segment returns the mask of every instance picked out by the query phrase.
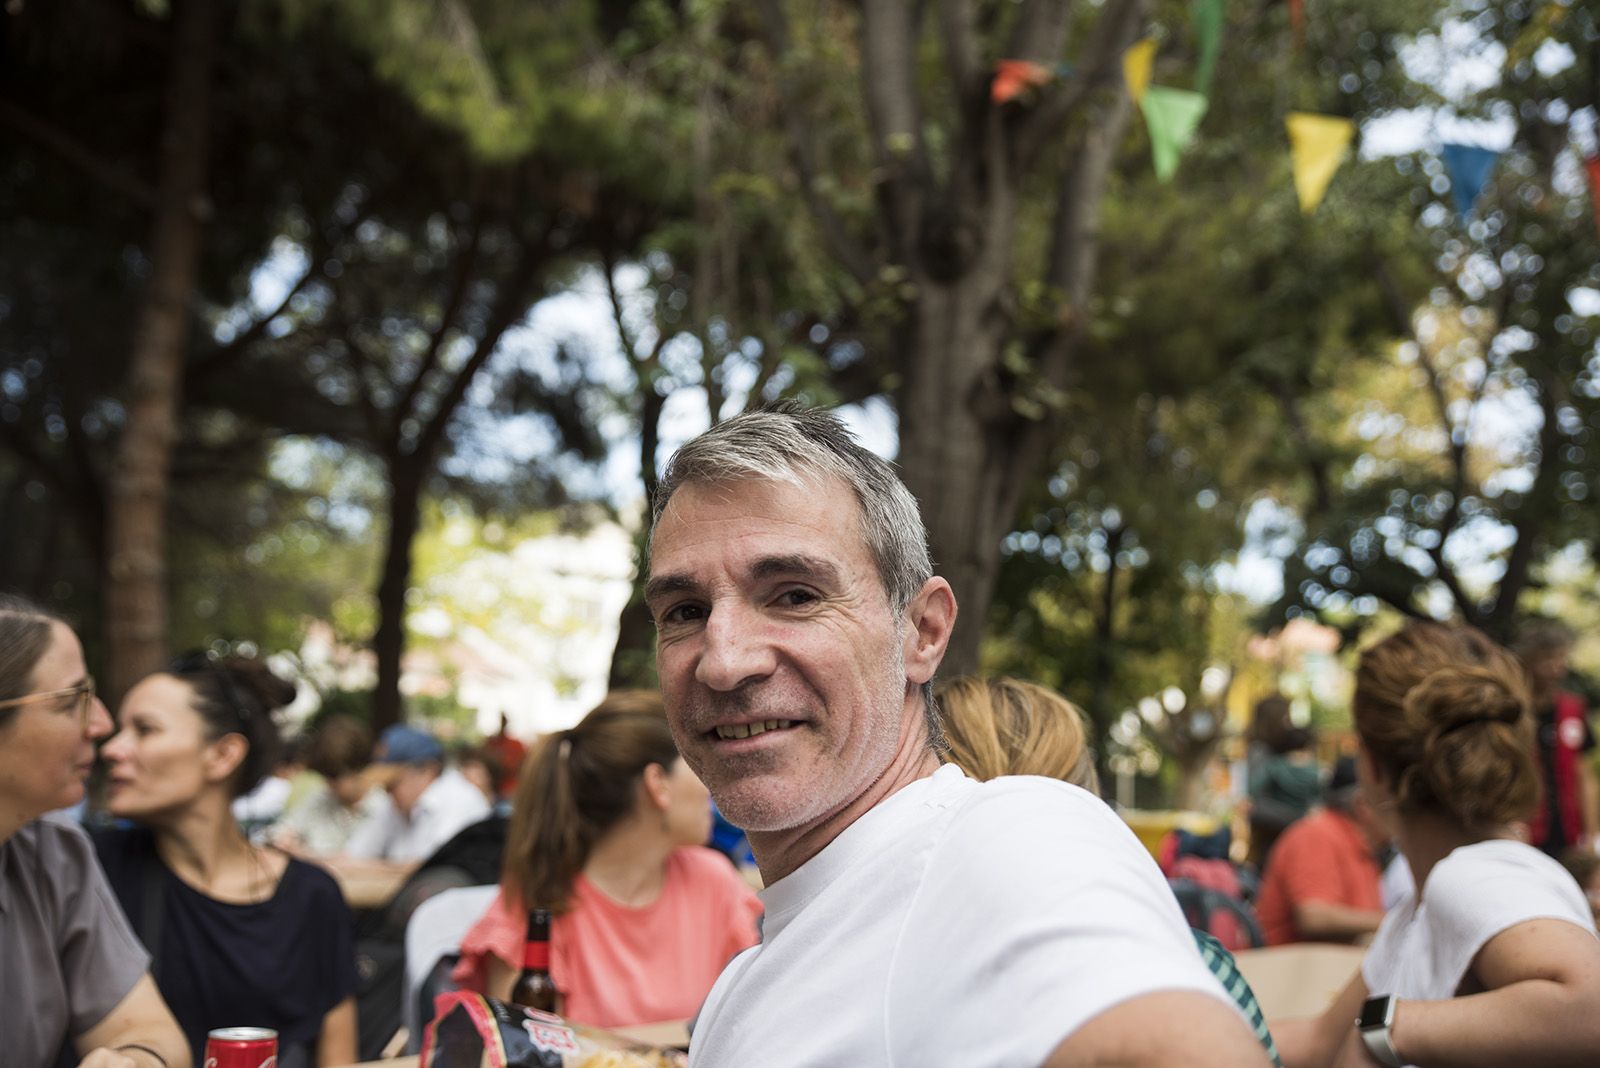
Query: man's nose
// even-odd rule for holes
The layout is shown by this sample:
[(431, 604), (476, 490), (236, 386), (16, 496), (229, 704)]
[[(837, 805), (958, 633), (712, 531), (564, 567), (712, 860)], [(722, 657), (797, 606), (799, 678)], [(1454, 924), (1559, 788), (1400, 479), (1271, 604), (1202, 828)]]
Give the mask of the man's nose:
[(717, 606), (707, 619), (704, 631), (704, 645), (696, 667), (696, 680), (713, 690), (730, 691), (771, 674), (776, 664), (776, 652), (757, 613), (729, 606)]

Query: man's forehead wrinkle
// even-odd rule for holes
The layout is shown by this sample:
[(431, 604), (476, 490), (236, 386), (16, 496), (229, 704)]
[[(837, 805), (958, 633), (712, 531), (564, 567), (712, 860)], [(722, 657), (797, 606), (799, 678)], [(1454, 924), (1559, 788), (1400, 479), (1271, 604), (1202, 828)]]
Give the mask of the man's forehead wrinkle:
[(765, 555), (752, 563), (749, 569), (750, 575), (755, 578), (766, 578), (787, 574), (811, 575), (827, 579), (837, 579), (840, 572), (834, 563), (821, 557), (800, 553)]
[(646, 582), (645, 597), (647, 601), (654, 598), (670, 594), (698, 590), (699, 584), (688, 575), (680, 573), (675, 573), (651, 578)]

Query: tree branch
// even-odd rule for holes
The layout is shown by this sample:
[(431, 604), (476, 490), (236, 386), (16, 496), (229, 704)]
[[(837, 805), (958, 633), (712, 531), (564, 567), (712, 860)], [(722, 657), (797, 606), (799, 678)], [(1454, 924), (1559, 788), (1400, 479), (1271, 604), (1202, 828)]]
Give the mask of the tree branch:
[(1061, 56), (1072, 6), (1069, 0), (1026, 0), (1013, 26), (1004, 57), (1049, 65), (1054, 64)]
[(548, 241), (556, 223), (550, 221), (540, 236), (524, 242), (517, 262), (501, 286), (483, 333), (477, 340), (473, 354), (455, 374), (434, 412), (420, 433), (411, 455), (416, 462), (426, 465), (431, 462), (448, 426), (474, 378), (495, 352), (504, 334), (526, 316), (530, 301), (529, 289), (544, 267)]
[(1055, 338), (1045, 347), (1044, 372), (1051, 381), (1059, 381), (1065, 367), (1065, 338), (1073, 335), (1085, 325), (1085, 307), (1092, 292), (1099, 263), (1101, 206), (1107, 177), (1134, 106), (1125, 86), (1117, 85), (1092, 116), (1081, 149), (1064, 162), (1056, 213), (1055, 229), (1045, 281), (1062, 302)]
[(11, 101), (0, 98), (0, 122), (49, 151), (100, 186), (119, 194), (141, 209), (153, 213), (157, 205), (156, 190), (100, 156), (80, 141), (30, 113)]
[(818, 181), (821, 170), (813, 131), (791, 76), (786, 71), (790, 43), (787, 23), (779, 0), (760, 0), (763, 30), (769, 50), (777, 66), (778, 90), (781, 101), (780, 110), (792, 161), (795, 166), (803, 201), (833, 255), (858, 283), (865, 285), (877, 276), (877, 266), (868, 252), (853, 239), (834, 207), (818, 190)]
[(1121, 83), (1121, 55), (1135, 40), (1145, 17), (1149, 0), (1110, 0), (1076, 56), (1074, 75), (1046, 89), (1038, 103), (1016, 126), (1013, 141), (1019, 171), (1027, 172), (1045, 146), (1057, 140), (1066, 121), (1090, 94), (1103, 87), (1114, 84), (1121, 93), (1127, 90)]
[(467, 244), (457, 257), (455, 278), (441, 309), (439, 323), (430, 336), (428, 345), (413, 376), (405, 388), (395, 408), (396, 423), (412, 414), (418, 396), (426, 379), (437, 367), (445, 339), (459, 312), (473, 278), (479, 251), (482, 228), (481, 210), (475, 204), (467, 236)]
[(931, 182), (921, 131), (921, 116), (916, 91), (915, 64), (916, 29), (911, 6), (900, 0), (865, 0), (862, 11), (862, 59), (864, 88), (874, 156), (881, 212), (889, 227), (891, 254), (894, 263), (910, 264), (919, 227), (921, 212)]
[(982, 74), (980, 67), (981, 59), (977, 41), (976, 22), (971, 0), (939, 0), (939, 23), (946, 65), (953, 92), (954, 103), (957, 113), (964, 112), (969, 95), (976, 91)]
[(258, 340), (269, 324), (287, 311), (295, 299), (313, 279), (322, 276), (322, 258), (313, 256), (311, 264), (285, 295), (278, 305), (268, 313), (258, 317), (244, 330), (227, 343), (216, 347), (189, 365), (185, 373), (185, 392), (192, 392), (212, 376), (222, 370)]

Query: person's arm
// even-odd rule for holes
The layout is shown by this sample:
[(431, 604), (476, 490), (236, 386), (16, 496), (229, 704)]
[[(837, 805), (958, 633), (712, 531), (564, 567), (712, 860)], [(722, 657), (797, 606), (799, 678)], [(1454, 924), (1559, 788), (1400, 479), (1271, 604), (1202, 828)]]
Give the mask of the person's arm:
[(503, 1001), (509, 998), (513, 984), (520, 973), (495, 954), (486, 954), (485, 963), (486, 982), (485, 987), (486, 995)]
[(187, 1041), (160, 994), (152, 978), (146, 973), (108, 1014), (91, 1028), (76, 1037), (74, 1045), (81, 1057), (82, 1068), (110, 1068), (126, 1064), (142, 1068), (167, 1068), (181, 1068), (192, 1063)]
[(1375, 933), (1384, 917), (1383, 910), (1368, 910), (1321, 900), (1297, 901), (1292, 908), (1293, 920), (1296, 931), (1301, 937), (1308, 940), (1354, 942), (1363, 936)]
[(1175, 1064), (1221, 1068), (1242, 1068), (1269, 1064), (1265, 1051), (1237, 1013), (1221, 1001), (1196, 992), (1176, 991), (1146, 994), (1121, 1003), (1090, 1019), (1053, 1050), (1044, 1068), (1164, 1068)]
[[(1513, 926), (1492, 938), (1473, 961), (1472, 973), (1487, 990), (1483, 993), (1437, 1001), (1400, 999), (1389, 1035), (1406, 1064), (1426, 1068), (1493, 1068), (1516, 1063), (1555, 1066), (1594, 1065), (1600, 1039), (1600, 941), (1568, 921), (1535, 918)], [(1352, 1031), (1337, 1063), (1342, 1068), (1365, 1068), (1373, 1064)]]
[(1319, 1016), (1281, 1019), (1269, 1021), (1269, 1028), (1285, 1068), (1328, 1068), (1339, 1054), (1346, 1040), (1354, 1030), (1354, 1023), (1368, 994), (1363, 976), (1359, 970), (1335, 999)]
[(1586, 848), (1595, 848), (1595, 835), (1600, 834), (1600, 789), (1591, 759), (1592, 752), (1579, 753), (1577, 764), (1578, 770), (1578, 797), (1583, 825), (1579, 843)]
[(357, 1017), (355, 997), (347, 997), (326, 1014), (316, 1044), (316, 1064), (321, 1068), (353, 1064), (358, 1058)]

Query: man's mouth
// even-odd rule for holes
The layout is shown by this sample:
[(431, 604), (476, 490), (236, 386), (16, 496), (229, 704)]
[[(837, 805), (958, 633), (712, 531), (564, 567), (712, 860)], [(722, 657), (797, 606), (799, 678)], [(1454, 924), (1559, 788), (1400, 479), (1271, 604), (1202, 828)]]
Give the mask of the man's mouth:
[(713, 732), (719, 739), (726, 740), (744, 739), (771, 731), (786, 729), (796, 726), (798, 721), (774, 719), (748, 723), (730, 724), (716, 727)]

